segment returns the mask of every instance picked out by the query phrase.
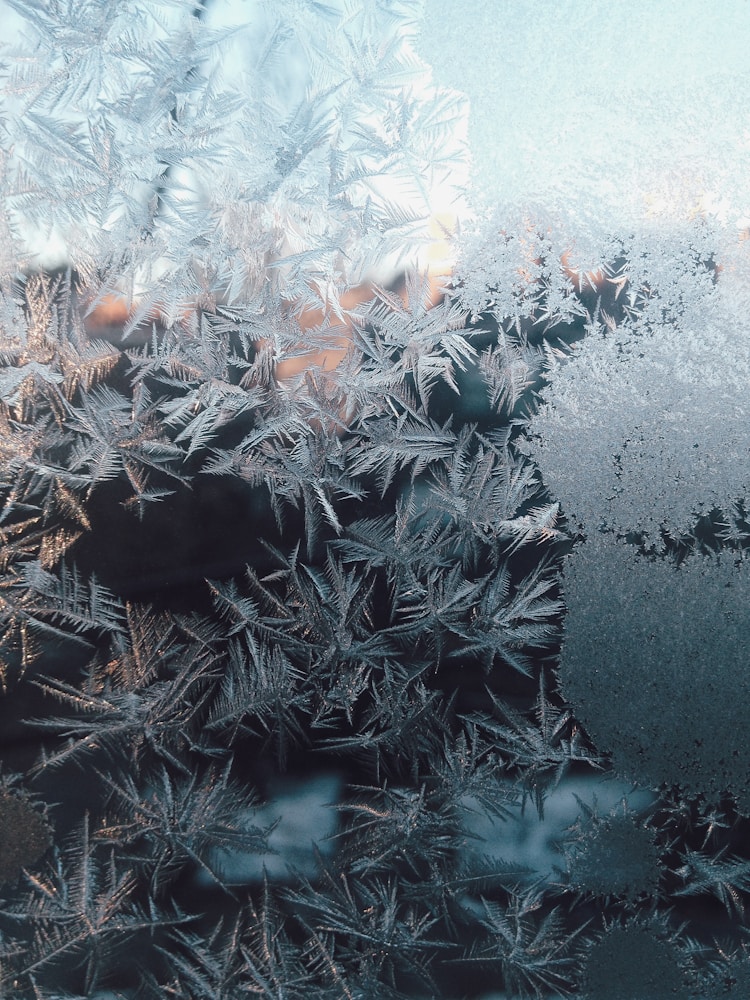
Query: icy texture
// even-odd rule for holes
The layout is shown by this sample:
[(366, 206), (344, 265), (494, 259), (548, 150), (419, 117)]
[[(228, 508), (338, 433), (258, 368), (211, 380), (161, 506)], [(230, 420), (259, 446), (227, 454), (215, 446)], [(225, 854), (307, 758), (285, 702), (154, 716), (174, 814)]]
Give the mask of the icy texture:
[[(13, 781), (37, 784), (55, 825), (55, 844), (17, 884), (5, 888), (0, 918), (0, 984), (21, 999), (87, 995), (235, 997), (241, 991), (296, 998), (480, 996), (493, 986), (513, 1000), (586, 990), (591, 997), (707, 995), (746, 975), (748, 786), (748, 347), (747, 4), (630, 3), (429, 4), (421, 42), (419, 0), (313, 0), (60, 2), (9, 0), (3, 78), (0, 251), (0, 707), (37, 761)], [(514, 853), (503, 826), (524, 808), (559, 817), (569, 769), (622, 773), (643, 786), (623, 815), (590, 816), (560, 840), (558, 883)], [(313, 860), (277, 778), (298, 768), (305, 779), (336, 761), (331, 797), (308, 834), (336, 831)], [(699, 555), (709, 519), (718, 556)], [(459, 263), (448, 279), (433, 242)], [(560, 577), (561, 548), (583, 536)], [(475, 166), (467, 183), (467, 128)], [(709, 930), (694, 916), (712, 905)]]
[(543, 393), (544, 404), (529, 425), (534, 441), (527, 450), (541, 465), (546, 483), (567, 512), (591, 531), (603, 526), (624, 533), (637, 530), (657, 542), (661, 526), (674, 533), (688, 533), (698, 516), (716, 507), (727, 510), (733, 501), (746, 495), (750, 484), (750, 345), (740, 298), (730, 276), (721, 274), (714, 290), (710, 274), (700, 259), (692, 268), (682, 252), (683, 243), (663, 244), (662, 254), (672, 257), (672, 268), (682, 263), (685, 271), (675, 273), (671, 287), (665, 288), (655, 273), (648, 300), (636, 305), (636, 318), (610, 327), (603, 321), (590, 326), (589, 336), (575, 347), (571, 360), (550, 374), (551, 387)]
[(66, 5), (8, 2), (26, 19), (6, 53), (4, 146), (11, 150), (5, 166), (5, 191), (19, 256), (30, 266), (71, 263), (90, 278), (108, 269), (119, 289), (134, 289), (179, 313), (177, 307), (214, 294), (232, 301), (260, 291), (271, 276), (280, 297), (313, 297), (309, 285), (317, 284), (324, 299), (349, 279), (355, 282), (389, 256), (406, 258), (425, 238), (436, 191), (462, 156), (460, 137), (456, 139), (457, 98), (431, 89), (428, 69), (411, 48), (415, 10), (413, 3), (319, 5), (293, 2), (210, 5), (205, 20), (198, 18), (193, 0), (162, 4), (152, 0), (81, 4), (72, 19)]
[(632, 1000), (636, 997), (652, 1000), (666, 1000), (678, 996), (687, 998), (694, 995), (687, 988), (683, 957), (668, 936), (668, 929), (653, 922), (643, 925), (632, 923), (622, 926), (615, 924), (607, 928), (598, 941), (591, 946), (584, 960), (584, 997), (588, 1000)]
[(633, 548), (605, 535), (596, 535), (578, 549), (565, 569), (566, 627), (560, 670), (562, 690), (602, 751), (611, 752), (615, 769), (631, 780), (653, 787), (678, 785), (690, 798), (702, 794), (714, 802), (727, 790), (737, 796), (742, 812), (750, 812), (750, 733), (747, 708), (750, 698), (748, 670), (750, 579), (746, 562), (736, 568), (730, 561), (692, 556), (677, 570), (665, 561), (637, 557)]
[(622, 897), (632, 902), (639, 898), (653, 897), (659, 890), (660, 867), (659, 850), (654, 841), (654, 832), (638, 822), (637, 816), (629, 809), (627, 799), (623, 798), (618, 806), (602, 816), (597, 798), (591, 808), (578, 798), (582, 814), (568, 833), (564, 847), (570, 887), (582, 893), (591, 893), (608, 899)]
[(748, 213), (748, 177), (739, 166), (747, 148), (745, 96), (748, 84), (746, 45), (750, 14), (744, 0), (729, 0), (719, 6), (692, 0), (602, 0), (582, 4), (575, 0), (528, 0), (522, 7), (483, 0), (457, 8), (450, 0), (427, 0), (424, 30), (417, 45), (442, 84), (470, 95), (469, 139), (473, 165), (473, 195), (480, 206), (504, 204), (526, 207), (535, 204), (567, 213), (574, 226), (573, 239), (614, 226), (625, 232), (646, 214), (655, 219), (676, 218), (703, 200), (720, 207), (727, 221)]

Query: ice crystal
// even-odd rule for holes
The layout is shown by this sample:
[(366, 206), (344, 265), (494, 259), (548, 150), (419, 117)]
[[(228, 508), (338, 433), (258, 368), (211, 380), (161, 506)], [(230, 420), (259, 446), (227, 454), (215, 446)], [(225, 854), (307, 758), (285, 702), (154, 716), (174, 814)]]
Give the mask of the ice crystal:
[[(743, 127), (747, 9), (731, 2), (691, 20), (676, 3), (529, 3), (523, 11), (456, 4), (436, 29), (442, 0), (85, 1), (6, 0), (3, 13), (0, 197), (0, 754), (15, 776), (0, 783), (0, 815), (10, 832), (0, 847), (0, 991), (19, 998), (279, 996), (369, 1000), (579, 994), (594, 997), (741, 994), (746, 973), (748, 788), (746, 704), (748, 485), (746, 313), (750, 304)], [(549, 794), (593, 770), (627, 776), (653, 795), (648, 814), (589, 810), (561, 840), (567, 868), (556, 880), (499, 859), (519, 856), (517, 814), (533, 798), (542, 830)], [(449, 57), (426, 54), (421, 25), (449, 39)], [(468, 846), (492, 826), (492, 855)]]

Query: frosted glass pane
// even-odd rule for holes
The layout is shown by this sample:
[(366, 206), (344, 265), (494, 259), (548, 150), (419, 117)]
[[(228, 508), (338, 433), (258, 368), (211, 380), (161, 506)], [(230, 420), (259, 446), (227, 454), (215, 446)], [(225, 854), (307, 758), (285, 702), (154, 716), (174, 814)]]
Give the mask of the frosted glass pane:
[(522, 5), (484, 0), (458, 7), (447, 0), (427, 0), (424, 26), (417, 48), (430, 63), (437, 81), (470, 97), (469, 136), (472, 159), (472, 192), (476, 205), (534, 203), (565, 210), (608, 227), (629, 227), (643, 218), (681, 218), (702, 208), (733, 224), (748, 215), (748, 178), (744, 167), (750, 134), (746, 97), (749, 79), (746, 52), (750, 13), (745, 2), (707, 4), (699, 0), (619, 0), (581, 4), (575, 0), (530, 0)]
[(750, 994), (750, 718), (747, 673), (750, 638), (750, 176), (748, 172), (750, 3), (655, 0), (0, 0), (0, 995), (21, 999), (282, 996), (291, 1000), (627, 1000), (668, 997), (741, 1000)]

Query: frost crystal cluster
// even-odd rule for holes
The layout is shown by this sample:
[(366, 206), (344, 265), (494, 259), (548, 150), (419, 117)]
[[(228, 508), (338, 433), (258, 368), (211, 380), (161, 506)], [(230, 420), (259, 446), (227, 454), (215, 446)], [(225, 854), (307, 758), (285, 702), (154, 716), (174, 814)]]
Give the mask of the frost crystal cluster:
[[(662, 253), (673, 257), (673, 275), (661, 264), (641, 297), (622, 292), (624, 319), (618, 323), (601, 306), (584, 339), (573, 348), (571, 360), (558, 366), (529, 429), (535, 443), (529, 450), (543, 468), (545, 481), (570, 514), (591, 531), (641, 532), (658, 544), (660, 528), (679, 535), (691, 531), (697, 518), (715, 508), (727, 509), (750, 490), (750, 432), (747, 387), (750, 382), (750, 344), (743, 318), (747, 294), (735, 273), (715, 272), (718, 239), (698, 249), (689, 244), (694, 260), (685, 262), (684, 242), (697, 234), (688, 230), (663, 242)], [(750, 274), (750, 256), (740, 248), (733, 254), (732, 267)], [(695, 225), (698, 237), (703, 237), (701, 224)]]
[[(747, 654), (750, 451), (746, 320), (750, 299), (745, 110), (748, 5), (732, 0), (706, 11), (687, 0), (446, 4), (439, 0), (0, 0), (5, 42), (0, 65), (0, 819), (0, 995), (26, 1000), (231, 1000), (245, 995), (304, 1000), (518, 1000), (543, 997), (740, 996), (747, 976), (750, 814)], [(596, 798), (624, 805), (600, 815)]]
[(393, 254), (400, 264), (424, 237), (434, 198), (461, 146), (453, 128), (456, 98), (432, 88), (429, 70), (411, 49), (417, 7), (412, 3), (206, 3), (131, 0), (111, 5), (90, 0), (78, 6), (7, 0), (5, 14), (18, 27), (7, 50), (4, 74), (4, 193), (11, 250), (6, 255), (30, 268), (71, 263), (86, 277), (88, 293), (101, 298), (109, 284), (128, 295), (138, 291), (140, 316), (157, 306), (173, 317), (202, 297), (246, 304), (269, 283), (276, 297), (320, 303), (350, 280), (355, 283)]

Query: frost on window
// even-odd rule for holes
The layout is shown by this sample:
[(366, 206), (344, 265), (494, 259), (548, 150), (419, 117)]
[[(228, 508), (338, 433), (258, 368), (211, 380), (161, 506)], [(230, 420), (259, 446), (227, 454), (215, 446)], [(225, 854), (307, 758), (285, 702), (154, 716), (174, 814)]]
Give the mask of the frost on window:
[[(636, 301), (633, 313), (616, 324), (602, 309), (593, 317), (585, 339), (575, 346), (570, 358), (549, 372), (550, 387), (543, 392), (540, 410), (530, 423), (531, 443), (527, 450), (544, 470), (545, 481), (569, 514), (591, 531), (640, 532), (658, 546), (662, 530), (681, 535), (690, 531), (698, 518), (717, 508), (727, 511), (750, 489), (750, 427), (748, 420), (747, 386), (750, 380), (750, 344), (741, 313), (745, 296), (738, 296), (733, 274), (710, 275), (704, 265), (675, 275), (674, 288), (686, 301), (663, 300), (660, 286), (652, 288), (643, 311)], [(672, 237), (662, 248), (675, 262), (687, 263), (680, 243)], [(733, 264), (746, 270), (750, 267), (750, 256), (736, 254)]]
[(750, 811), (747, 784), (748, 774), (746, 708), (749, 694), (746, 661), (747, 611), (750, 583), (745, 565), (733, 566), (730, 559), (690, 555), (677, 570), (667, 563), (639, 557), (632, 547), (605, 536), (596, 536), (580, 547), (564, 573), (568, 615), (560, 669), (563, 689), (598, 745), (612, 754), (615, 767), (634, 781), (653, 787), (679, 786), (691, 797), (702, 795), (716, 802), (726, 790), (738, 797), (743, 813)]
[[(748, 295), (750, 291), (748, 127), (742, 99), (749, 81), (742, 49), (750, 24), (747, 6), (731, 2), (718, 11), (696, 4), (622, 2), (607, 5), (539, 2), (517, 11), (478, 4), (472, 50), (457, 53), (443, 3), (428, 4), (427, 19), (438, 45), (437, 78), (470, 93), (469, 145), (472, 155), (471, 214), (462, 228), (455, 274), (456, 294), (473, 316), (495, 318), (507, 339), (527, 348), (528, 376), (537, 394), (519, 415), (518, 451), (532, 460), (575, 543), (563, 566), (564, 628), (557, 674), (562, 696), (617, 773), (675, 803), (716, 816), (727, 803), (747, 817), (745, 730), (748, 635), (747, 506), (750, 477)], [(591, 957), (624, 932), (613, 925), (586, 958), (581, 982), (591, 995), (702, 994), (689, 958), (675, 956), (673, 981), (647, 983), (616, 969), (614, 948), (595, 985)], [(725, 889), (727, 902), (742, 880), (739, 860)], [(496, 51), (502, 50), (502, 71), (488, 72)], [(708, 881), (718, 893), (722, 878), (716, 869)], [(703, 850), (717, 832), (709, 822)]]
[[(0, 857), (0, 994), (18, 997), (353, 997), (384, 1000), (745, 995), (749, 882), (748, 640), (750, 195), (746, 2), (539, 0), (458, 4), (444, 0), (1, 0), (0, 125), (0, 781), (45, 827), (26, 859)], [(596, 798), (623, 804), (600, 815)]]
[(7, 221), (18, 259), (27, 268), (71, 263), (85, 277), (87, 295), (101, 298), (109, 286), (137, 300), (143, 316), (157, 306), (174, 318), (203, 297), (249, 306), (269, 282), (278, 298), (309, 299), (315, 305), (369, 275), (389, 256), (393, 267), (403, 265), (428, 238), (429, 217), (456, 197), (450, 166), (462, 159), (457, 96), (434, 90), (427, 65), (414, 54), (415, 11), (412, 4), (213, 3), (130, 2), (116, 5), (85, 3), (73, 15), (67, 5), (19, 2), (5, 4), (16, 30), (5, 59), (4, 181)]

